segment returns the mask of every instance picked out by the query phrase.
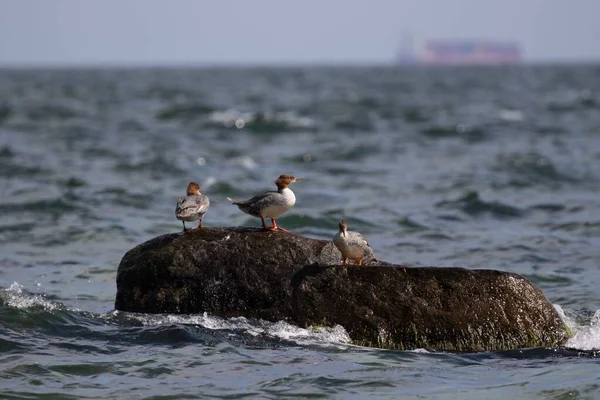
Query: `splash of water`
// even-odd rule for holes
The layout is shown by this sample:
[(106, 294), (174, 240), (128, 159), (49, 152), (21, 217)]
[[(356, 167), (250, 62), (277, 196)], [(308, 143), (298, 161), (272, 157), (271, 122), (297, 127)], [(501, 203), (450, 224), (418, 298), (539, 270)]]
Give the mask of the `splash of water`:
[[(301, 328), (282, 321), (272, 322), (262, 320), (256, 321), (250, 321), (243, 317), (238, 317), (226, 319), (209, 315), (206, 312), (200, 315), (171, 315), (133, 314), (129, 316), (138, 320), (143, 324), (150, 326), (168, 324), (187, 324), (198, 325), (211, 330), (242, 330), (246, 333), (253, 336), (258, 336), (265, 335), (282, 339), (294, 341), (300, 344), (312, 344), (316, 342), (321, 343), (326, 342), (332, 344), (348, 344), (351, 340), (345, 329), (339, 325), (332, 327), (319, 327)], [(120, 313), (116, 311), (113, 313)]]
[(40, 307), (47, 311), (57, 310), (63, 307), (59, 304), (45, 299), (40, 295), (34, 295), (23, 292), (23, 286), (17, 282), (13, 282), (7, 289), (0, 290), (0, 299), (9, 306), (21, 309), (26, 309)]
[(582, 350), (595, 350), (600, 349), (600, 310), (596, 311), (591, 318), (589, 324), (583, 325), (579, 323), (572, 317), (567, 314), (560, 305), (553, 305), (566, 325), (571, 329), (573, 336), (566, 342), (565, 346), (571, 348)]
[[(301, 345), (325, 344), (330, 345), (349, 345), (351, 340), (347, 332), (342, 326), (301, 328), (283, 321), (273, 322), (261, 320), (253, 321), (240, 317), (226, 319), (205, 313), (192, 315), (124, 313), (116, 310), (108, 313), (94, 316), (102, 319), (123, 316), (137, 321), (147, 326), (153, 326), (169, 324), (196, 325), (212, 330), (236, 330), (255, 337), (262, 336), (268, 336), (285, 340), (293, 341)], [(571, 312), (567, 312), (559, 305), (554, 305), (559, 315), (574, 335), (565, 343), (566, 347), (581, 350), (600, 350), (600, 310), (596, 311), (588, 322), (583, 324), (577, 321)], [(40, 308), (46, 311), (62, 310), (66, 308), (60, 303), (49, 301), (42, 296), (25, 292), (22, 285), (14, 281), (8, 288), (0, 290), (0, 302), (8, 306), (20, 309), (33, 309)], [(414, 352), (421, 352), (427, 350), (417, 348)]]

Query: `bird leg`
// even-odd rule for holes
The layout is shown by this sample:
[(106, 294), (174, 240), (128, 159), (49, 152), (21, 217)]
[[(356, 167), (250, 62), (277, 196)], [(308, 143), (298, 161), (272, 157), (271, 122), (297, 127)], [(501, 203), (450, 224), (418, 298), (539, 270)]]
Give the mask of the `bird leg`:
[(342, 257), (341, 261), (342, 265), (346, 265), (346, 258), (344, 257)]
[(260, 217), (261, 219), (262, 228), (266, 230), (270, 230), (269, 229), (266, 225), (264, 218), (262, 216)]
[(261, 218), (262, 227), (264, 230), (273, 231), (281, 231), (288, 232), (285, 229), (278, 226), (277, 226), (276, 222), (274, 218), (270, 218), (272, 222), (272, 225), (267, 227), (264, 219), (261, 215), (260, 219)]
[(270, 218), (272, 222), (272, 226), (268, 229), (276, 231), (275, 230), (287, 232), (287, 230), (278, 226), (277, 226), (276, 222), (274, 218)]
[(198, 227), (195, 229), (202, 228), (203, 228), (203, 219), (201, 218), (200, 217)]
[(185, 221), (182, 220), (183, 228), (184, 233), (186, 230), (187, 230), (185, 226)]
[(361, 257), (360, 256), (358, 265), (361, 266), (362, 264), (363, 257)]

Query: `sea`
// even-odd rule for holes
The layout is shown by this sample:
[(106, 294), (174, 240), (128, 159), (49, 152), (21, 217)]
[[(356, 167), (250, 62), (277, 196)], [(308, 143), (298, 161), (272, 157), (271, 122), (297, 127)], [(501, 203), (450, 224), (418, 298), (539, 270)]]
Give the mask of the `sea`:
[[(0, 399), (483, 399), (600, 399), (600, 83), (600, 64), (467, 67), (329, 66), (150, 68), (1, 69), (0, 83)], [(366, 237), (378, 258), (395, 264), (496, 269), (521, 274), (541, 288), (574, 334), (562, 348), (529, 348), (483, 353), (449, 353), (427, 348), (395, 351), (353, 345), (343, 326), (303, 328), (281, 321), (218, 317), (202, 311), (192, 315), (130, 313), (114, 310), (117, 268), (124, 252), (153, 237), (183, 230), (173, 212), (189, 181), (198, 181), (212, 202), (204, 226), (259, 226), (260, 221), (239, 211), (225, 197), (244, 198), (275, 188), (274, 180), (285, 172), (306, 179), (291, 186), (298, 200), (295, 207), (276, 221), (287, 230), (313, 238), (331, 240), (341, 218)]]

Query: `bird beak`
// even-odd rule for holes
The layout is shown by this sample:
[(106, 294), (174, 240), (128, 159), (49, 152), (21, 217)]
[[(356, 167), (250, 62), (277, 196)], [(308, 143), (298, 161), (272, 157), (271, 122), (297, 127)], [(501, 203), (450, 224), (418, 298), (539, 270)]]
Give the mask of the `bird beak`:
[(305, 179), (303, 178), (295, 178), (294, 181), (295, 182), (301, 181)]

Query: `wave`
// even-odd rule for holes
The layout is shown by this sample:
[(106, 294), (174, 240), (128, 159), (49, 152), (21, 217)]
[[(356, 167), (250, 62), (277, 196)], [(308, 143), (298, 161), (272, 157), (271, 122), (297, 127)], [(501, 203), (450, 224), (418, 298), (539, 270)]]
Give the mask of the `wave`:
[(489, 214), (496, 218), (518, 218), (524, 216), (525, 212), (517, 207), (499, 202), (487, 202), (481, 199), (477, 191), (467, 192), (462, 198), (454, 200), (449, 200), (438, 202), (435, 206), (442, 208), (458, 209), (471, 216), (479, 216), (483, 214)]
[(9, 119), (13, 112), (12, 108), (9, 105), (3, 104), (1, 105), (0, 106), (0, 123), (4, 122), (4, 121)]
[(428, 122), (431, 118), (430, 113), (432, 111), (424, 108), (414, 107), (409, 107), (403, 110), (403, 114), (404, 120), (409, 123), (419, 123)]
[(527, 153), (516, 153), (502, 154), (497, 157), (495, 169), (499, 172), (508, 172), (515, 180), (515, 186), (532, 186), (540, 184), (576, 183), (581, 180), (575, 176), (572, 176), (559, 170), (559, 168), (551, 158), (535, 152), (529, 152)]
[[(346, 350), (354, 347), (346, 330), (342, 326), (301, 328), (283, 321), (272, 322), (241, 317), (223, 318), (206, 314), (149, 314), (125, 312), (115, 310), (99, 314), (68, 308), (58, 301), (49, 300), (40, 295), (27, 293), (19, 283), (15, 282), (6, 289), (0, 291), (0, 314), (6, 328), (22, 336), (27, 328), (36, 327), (53, 336), (98, 340), (108, 340), (120, 343), (162, 343), (172, 345), (179, 343), (222, 341), (256, 347), (293, 346), (325, 347)], [(553, 305), (573, 334), (563, 347), (555, 349), (537, 349), (491, 352), (507, 356), (518, 352), (523, 357), (544, 357), (549, 355), (580, 356), (597, 356), (600, 349), (600, 310), (596, 311), (591, 317), (564, 310), (560, 305)], [(21, 348), (10, 344), (15, 341), (3, 336), (0, 346), (14, 349)], [(418, 354), (424, 349), (415, 349)]]
[(0, 305), (4, 305), (20, 309), (38, 309), (48, 311), (63, 309), (65, 308), (62, 304), (47, 300), (42, 296), (29, 294), (23, 291), (23, 286), (16, 282), (13, 282), (8, 288), (0, 291)]
[(600, 310), (595, 311), (588, 322), (585, 317), (572, 312), (565, 311), (560, 305), (553, 305), (565, 323), (572, 330), (572, 336), (565, 345), (568, 348), (579, 350), (584, 350), (595, 351), (600, 350)]
[(5, 145), (0, 148), (0, 176), (4, 176), (10, 178), (20, 178), (33, 177), (37, 175), (45, 175), (48, 171), (42, 168), (37, 165), (20, 161), (17, 152), (9, 146)]
[(167, 314), (167, 315), (126, 313), (118, 311), (113, 311), (111, 316), (122, 317), (141, 322), (144, 326), (183, 325), (196, 325), (212, 331), (222, 331), (232, 337), (240, 333), (256, 338), (275, 338), (300, 344), (310, 345), (317, 344), (347, 344), (351, 341), (344, 328), (338, 325), (331, 327), (321, 327), (301, 328), (283, 321), (273, 322), (261, 320), (250, 320), (244, 317), (224, 318), (208, 315), (206, 312), (202, 314), (180, 315)]
[(0, 160), (3, 159), (12, 159), (15, 155), (14, 151), (8, 146), (5, 145), (0, 147)]
[(114, 170), (118, 173), (133, 174), (146, 173), (155, 178), (161, 178), (164, 176), (177, 176), (185, 174), (187, 172), (176, 165), (176, 162), (162, 155), (157, 155), (155, 156), (138, 161), (121, 160), (114, 166)]
[(572, 233), (572, 234), (584, 237), (596, 237), (600, 236), (600, 221), (565, 221), (563, 222), (553, 222), (541, 224), (541, 226), (547, 227), (552, 231), (562, 231)]
[(48, 103), (29, 106), (25, 111), (26, 114), (29, 120), (41, 122), (42, 121), (46, 121), (54, 119), (63, 120), (72, 119), (80, 117), (86, 117), (88, 113), (85, 109), (77, 104), (72, 104), (65, 102), (59, 103), (52, 99), (52, 103)]
[(433, 125), (421, 130), (421, 133), (425, 136), (434, 139), (438, 139), (458, 137), (461, 138), (470, 143), (480, 142), (485, 139), (487, 135), (485, 131), (482, 127), (472, 126), (468, 126), (461, 124), (455, 125)]
[(523, 121), (525, 118), (523, 112), (519, 110), (511, 109), (501, 109), (498, 113), (498, 118), (505, 121), (516, 122)]
[(580, 110), (591, 109), (597, 108), (600, 103), (594, 98), (593, 93), (588, 89), (578, 91), (573, 91), (560, 97), (549, 98), (546, 103), (546, 109), (553, 113), (568, 113)]
[(275, 343), (282, 345), (311, 345), (324, 346), (349, 345), (350, 337), (342, 326), (301, 328), (283, 321), (275, 322), (242, 318), (222, 318), (205, 313), (185, 315), (173, 314), (148, 314), (113, 311), (97, 314), (76, 309), (70, 309), (60, 302), (49, 300), (41, 295), (27, 293), (19, 283), (15, 282), (6, 289), (0, 290), (0, 315), (6, 327), (15, 333), (34, 326), (42, 329), (52, 336), (67, 337), (81, 337), (81, 339), (96, 339), (137, 343), (141, 340), (146, 343), (209, 342), (218, 339), (237, 343), (271, 347)]
[(42, 212), (57, 215), (64, 213), (72, 213), (78, 211), (84, 210), (84, 208), (74, 204), (75, 203), (64, 197), (19, 203), (8, 203), (0, 204), (0, 212), (4, 213), (29, 211), (30, 212)]
[(186, 105), (176, 105), (170, 106), (157, 112), (156, 117), (157, 119), (166, 121), (173, 120), (189, 120), (200, 117), (208, 115), (215, 111), (213, 107), (202, 104), (190, 104)]
[(240, 130), (244, 129), (256, 133), (274, 133), (301, 130), (313, 130), (316, 125), (314, 120), (308, 117), (304, 117), (297, 115), (294, 111), (271, 112), (243, 112), (233, 109), (222, 111), (214, 111), (208, 115), (208, 123), (214, 126)]

